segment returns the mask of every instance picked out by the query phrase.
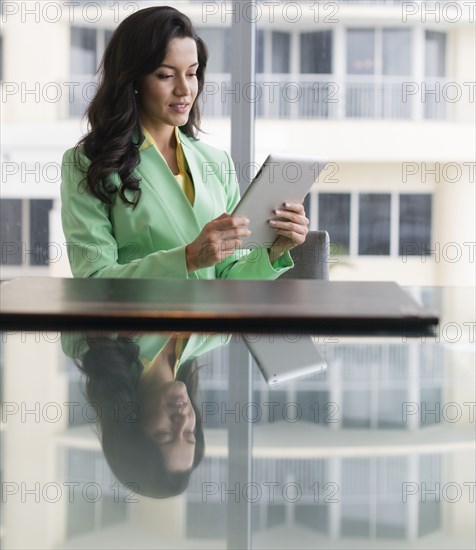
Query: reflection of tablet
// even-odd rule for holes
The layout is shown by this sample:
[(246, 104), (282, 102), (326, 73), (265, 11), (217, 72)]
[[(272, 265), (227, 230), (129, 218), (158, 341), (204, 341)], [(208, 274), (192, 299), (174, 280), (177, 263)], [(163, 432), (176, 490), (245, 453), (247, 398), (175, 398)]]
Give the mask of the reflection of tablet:
[(265, 332), (261, 334), (243, 334), (242, 336), (249, 350), (262, 373), (268, 385), (273, 386), (299, 378), (312, 375), (327, 368), (327, 364), (318, 351), (314, 343), (309, 335), (297, 335), (291, 338), (276, 334)]
[(269, 248), (277, 238), (275, 230), (269, 226), (268, 220), (272, 219), (274, 209), (283, 208), (283, 203), (288, 202), (302, 203), (313, 184), (317, 180), (327, 161), (320, 159), (313, 159), (294, 156), (269, 155), (231, 215), (240, 215), (248, 217), (250, 221), (249, 228), (251, 232), (251, 236), (242, 238), (243, 243), (242, 248)]

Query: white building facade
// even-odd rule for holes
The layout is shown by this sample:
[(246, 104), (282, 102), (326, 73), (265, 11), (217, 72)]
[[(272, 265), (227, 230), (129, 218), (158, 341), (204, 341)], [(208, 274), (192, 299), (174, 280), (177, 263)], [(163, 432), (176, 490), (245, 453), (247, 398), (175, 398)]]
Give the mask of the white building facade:
[[(233, 17), (230, 3), (180, 2), (179, 7), (191, 17), (210, 49), (207, 83), (202, 97), (204, 140), (223, 148), (229, 146), (231, 102), (251, 100), (256, 103), (256, 166), (236, 168), (251, 176), (270, 151), (328, 158), (330, 163), (307, 200), (312, 229), (328, 229), (331, 239), (332, 279), (395, 280), (402, 284), (473, 284), (476, 249), (474, 208), (475, 158), (475, 68), (474, 2), (407, 2), (379, 0), (338, 2), (258, 2), (257, 12), (246, 11), (246, 1), (237, 17), (253, 17), (256, 21), (256, 83), (230, 87), (231, 44), (229, 28)], [(2, 49), (2, 257), (3, 279), (26, 273), (69, 274), (58, 212), (59, 168), (63, 151), (75, 144), (86, 128), (80, 118), (95, 89), (94, 75), (106, 44), (119, 21), (137, 9), (160, 2), (97, 2), (65, 3), (3, 2)]]

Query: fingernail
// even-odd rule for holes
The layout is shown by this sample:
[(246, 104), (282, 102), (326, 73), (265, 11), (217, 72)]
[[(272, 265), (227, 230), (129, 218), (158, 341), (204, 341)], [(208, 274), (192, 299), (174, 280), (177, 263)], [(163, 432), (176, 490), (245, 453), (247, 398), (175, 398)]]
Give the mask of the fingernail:
[(272, 225), (276, 225), (276, 221), (275, 220), (271, 220), (268, 222)]
[(282, 213), (281, 210), (275, 210), (275, 212), (278, 216), (279, 215)]

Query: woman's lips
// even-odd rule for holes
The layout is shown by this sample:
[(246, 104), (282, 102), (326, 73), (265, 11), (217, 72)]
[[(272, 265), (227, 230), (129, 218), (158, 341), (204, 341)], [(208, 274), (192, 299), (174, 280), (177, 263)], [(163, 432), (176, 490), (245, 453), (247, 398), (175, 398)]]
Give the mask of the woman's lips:
[(188, 109), (189, 105), (190, 104), (184, 103), (177, 103), (175, 104), (170, 104), (170, 107), (175, 111), (179, 113), (183, 113), (184, 112)]

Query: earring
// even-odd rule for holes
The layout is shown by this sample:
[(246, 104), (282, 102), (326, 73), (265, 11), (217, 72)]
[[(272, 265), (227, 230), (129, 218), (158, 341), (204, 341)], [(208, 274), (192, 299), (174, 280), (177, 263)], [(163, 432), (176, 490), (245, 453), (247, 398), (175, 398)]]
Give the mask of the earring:
[(134, 89), (134, 94), (138, 94), (139, 93), (137, 89)]

